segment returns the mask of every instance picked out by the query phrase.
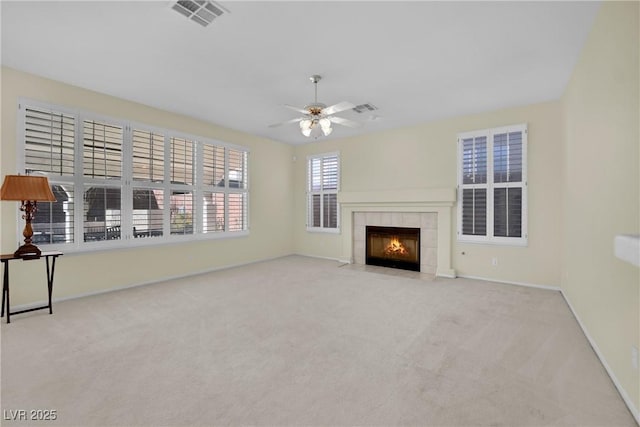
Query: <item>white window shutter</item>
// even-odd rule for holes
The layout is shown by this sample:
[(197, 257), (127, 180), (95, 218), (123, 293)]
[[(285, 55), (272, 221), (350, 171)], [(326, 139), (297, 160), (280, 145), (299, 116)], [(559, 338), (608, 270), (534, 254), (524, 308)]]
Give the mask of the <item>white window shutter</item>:
[(22, 125), (19, 129), (22, 157), (18, 164), (27, 173), (47, 175), (57, 202), (39, 204), (39, 213), (33, 221), (34, 241), (38, 244), (52, 244), (51, 249), (68, 251), (150, 244), (154, 241), (201, 238), (210, 233), (228, 234), (248, 231), (249, 209), (248, 172), (248, 150), (238, 146), (186, 135), (175, 131), (134, 124), (122, 120), (100, 117), (88, 112), (81, 112), (28, 100), (20, 100), (18, 111)]
[(75, 165), (74, 157), (75, 149), (75, 117), (61, 112), (40, 108), (26, 107), (24, 113), (24, 145), (25, 169), (27, 173), (41, 173), (50, 176), (73, 176)]
[(313, 156), (308, 158), (307, 180), (308, 197), (307, 218), (307, 228), (314, 230), (337, 230), (339, 226), (339, 218), (337, 202), (337, 195), (339, 188), (339, 157), (337, 153), (330, 153), (317, 156)]
[(459, 191), (458, 212), (458, 239), (462, 241), (526, 245), (528, 236), (526, 231), (527, 225), (526, 205), (527, 199), (526, 164), (527, 126), (523, 124), (499, 128), (468, 132), (458, 135), (458, 187)]

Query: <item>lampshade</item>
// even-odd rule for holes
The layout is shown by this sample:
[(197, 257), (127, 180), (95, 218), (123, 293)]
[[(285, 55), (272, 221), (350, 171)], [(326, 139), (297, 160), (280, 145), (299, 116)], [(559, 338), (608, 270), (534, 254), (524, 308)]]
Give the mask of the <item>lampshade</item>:
[(14, 252), (14, 256), (25, 258), (39, 257), (41, 253), (40, 249), (32, 243), (33, 230), (31, 224), (37, 209), (37, 201), (54, 202), (56, 199), (49, 185), (47, 178), (42, 176), (18, 175), (7, 175), (0, 190), (0, 200), (15, 201), (22, 201), (20, 210), (24, 212), (23, 217), (26, 223), (23, 233), (25, 243)]
[(0, 200), (17, 201), (48, 201), (50, 202), (57, 201), (49, 185), (47, 177), (24, 175), (6, 175), (4, 182), (0, 190)]

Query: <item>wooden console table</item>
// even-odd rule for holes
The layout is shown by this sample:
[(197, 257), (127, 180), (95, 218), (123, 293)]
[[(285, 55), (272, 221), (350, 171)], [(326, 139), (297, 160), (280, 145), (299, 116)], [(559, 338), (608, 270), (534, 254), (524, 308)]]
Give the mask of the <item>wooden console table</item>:
[[(55, 268), (56, 258), (64, 254), (62, 252), (54, 251), (42, 252), (39, 257), (24, 257), (26, 258), (17, 257), (13, 254), (4, 254), (0, 255), (0, 261), (4, 265), (3, 288), (1, 315), (0, 317), (4, 317), (5, 309), (5, 300), (6, 304), (7, 323), (10, 323), (10, 316), (13, 315), (48, 308), (51, 315), (52, 313), (52, 294)], [(9, 287), (9, 261), (16, 260), (28, 261), (35, 260), (42, 258), (46, 260), (47, 283), (48, 291), (48, 305), (31, 308), (12, 312), (10, 310)], [(52, 259), (50, 267), (50, 258)]]

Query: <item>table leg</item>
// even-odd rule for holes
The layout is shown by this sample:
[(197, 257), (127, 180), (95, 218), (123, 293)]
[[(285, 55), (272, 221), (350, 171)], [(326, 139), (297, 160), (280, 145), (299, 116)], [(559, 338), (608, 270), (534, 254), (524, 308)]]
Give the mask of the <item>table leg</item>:
[(46, 257), (47, 276), (48, 290), (48, 303), (50, 314), (52, 314), (52, 294), (54, 275), (55, 271), (55, 267), (57, 256), (53, 256), (51, 267), (50, 271), (49, 264), (49, 257)]
[(9, 265), (8, 261), (4, 261), (3, 289), (2, 308), (2, 315), (4, 315), (5, 307), (5, 295), (6, 297), (6, 307), (7, 323), (10, 323), (10, 310), (9, 287)]
[[(3, 279), (2, 297), (2, 301), (1, 312), (0, 317), (4, 317), (5, 305), (5, 297), (6, 283), (5, 285), (6, 280), (6, 276), (4, 276)], [(6, 263), (4, 262), (2, 262), (3, 266), (3, 270), (6, 270)]]

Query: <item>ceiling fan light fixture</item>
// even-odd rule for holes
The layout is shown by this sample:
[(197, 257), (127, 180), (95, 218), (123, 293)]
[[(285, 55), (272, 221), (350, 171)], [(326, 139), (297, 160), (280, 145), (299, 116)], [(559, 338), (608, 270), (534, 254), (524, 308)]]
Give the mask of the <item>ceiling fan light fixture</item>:
[(319, 124), (320, 124), (323, 130), (331, 128), (331, 121), (327, 118), (326, 117), (319, 120)]
[(310, 119), (300, 120), (300, 127), (304, 134), (305, 129), (306, 130), (310, 130), (312, 126), (312, 122)]
[(331, 125), (331, 121), (327, 118), (326, 117), (319, 120), (319, 123), (323, 132), (324, 136), (328, 136), (332, 131)]
[(308, 104), (301, 108), (285, 104), (284, 106), (302, 114), (302, 117), (275, 124), (269, 125), (269, 127), (277, 127), (286, 124), (298, 122), (302, 134), (306, 137), (311, 137), (315, 139), (322, 136), (328, 136), (333, 132), (332, 123), (336, 123), (345, 126), (354, 127), (358, 127), (359, 123), (333, 115), (356, 107), (349, 102), (342, 102), (329, 106), (318, 102), (317, 95), (317, 84), (321, 77), (320, 75), (314, 75), (309, 78), (314, 85), (315, 94), (313, 103)]

